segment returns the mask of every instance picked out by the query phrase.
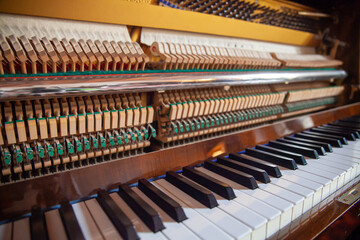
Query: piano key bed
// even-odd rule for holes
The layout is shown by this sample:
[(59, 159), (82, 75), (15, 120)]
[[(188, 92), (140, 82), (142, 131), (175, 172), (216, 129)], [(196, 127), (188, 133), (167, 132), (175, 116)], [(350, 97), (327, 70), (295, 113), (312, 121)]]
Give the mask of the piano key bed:
[(250, 239), (254, 240), (267, 238), (281, 239), (287, 236), (285, 229), (323, 205), (340, 189), (356, 180), (360, 172), (360, 115), (320, 126), (252, 148), (248, 148), (244, 151), (225, 154), (195, 167), (184, 167), (182, 171), (176, 172), (170, 171), (164, 176), (152, 180), (140, 179), (136, 185), (121, 185), (109, 192), (101, 190), (95, 195), (75, 201), (62, 203), (49, 209), (33, 208), (31, 214), (15, 219), (11, 219), (0, 225), (0, 239), (147, 239)]

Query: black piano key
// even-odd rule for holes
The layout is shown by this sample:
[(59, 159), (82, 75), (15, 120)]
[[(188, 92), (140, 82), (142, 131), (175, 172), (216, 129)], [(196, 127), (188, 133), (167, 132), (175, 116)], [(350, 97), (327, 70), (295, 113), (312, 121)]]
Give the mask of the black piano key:
[(319, 156), (316, 150), (310, 148), (302, 147), (296, 145), (284, 143), (276, 141), (270, 141), (269, 144), (269, 146), (276, 148), (285, 150), (301, 154), (308, 157), (317, 159)]
[(118, 193), (130, 207), (139, 217), (153, 232), (157, 232), (165, 228), (158, 212), (155, 210), (146, 202), (133, 191), (129, 186), (125, 185), (121, 185), (120, 184)]
[(332, 147), (342, 147), (342, 144), (340, 140), (335, 140), (337, 139), (323, 137), (312, 135), (311, 135), (304, 133), (299, 133), (295, 134), (295, 137), (308, 139), (318, 141), (329, 143)]
[(278, 167), (275, 165), (259, 159), (247, 155), (234, 153), (230, 153), (229, 158), (230, 159), (236, 160), (243, 163), (259, 168), (265, 170), (268, 174), (268, 175), (279, 178), (279, 177), (283, 176), (282, 175)]
[(36, 207), (32, 208), (30, 220), (31, 239), (36, 240), (46, 240), (47, 238), (47, 234), (45, 224), (45, 219), (42, 211), (40, 207)]
[(172, 184), (198, 201), (204, 205), (209, 208), (213, 208), (217, 206), (218, 206), (217, 200), (216, 199), (212, 192), (207, 189), (196, 184), (182, 176), (174, 172), (168, 171), (166, 175), (165, 179)]
[(220, 181), (212, 177), (207, 175), (204, 173), (192, 168), (188, 167), (184, 167), (183, 170), (183, 175), (192, 180), (205, 187), (223, 197), (229, 200), (233, 199), (236, 197), (232, 188), (232, 187), (227, 184)]
[(339, 120), (334, 123), (338, 124), (342, 124), (346, 126), (349, 126), (355, 128), (360, 128), (360, 123), (349, 119), (350, 120), (344, 119), (343, 120)]
[(327, 125), (323, 125), (325, 126), (321, 126), (317, 127), (317, 129), (321, 129), (325, 130), (329, 129), (333, 131), (349, 133), (355, 134), (353, 135), (358, 139), (360, 139), (360, 132), (358, 131), (347, 128), (343, 128), (335, 126)]
[(343, 127), (348, 127), (358, 129), (360, 129), (360, 124), (355, 122), (349, 121), (337, 121), (335, 122), (334, 123), (334, 124), (339, 125)]
[(258, 149), (254, 149), (248, 148), (247, 150), (246, 148), (245, 154), (248, 155), (255, 157), (268, 162), (293, 170), (296, 170), (297, 168), (296, 162), (293, 159), (289, 158), (279, 155), (272, 153), (266, 152)]
[(339, 135), (335, 135), (331, 133), (322, 133), (311, 131), (305, 131), (305, 133), (311, 134), (317, 136), (322, 136), (330, 138), (339, 139), (342, 144), (347, 145), (349, 144), (347, 138)]
[(352, 126), (354, 125), (344, 122), (335, 122), (333, 123), (329, 123), (328, 125), (332, 126), (336, 126), (344, 128), (352, 129), (355, 130), (360, 131), (360, 127)]
[(315, 132), (305, 131), (301, 133), (305, 134), (318, 137), (324, 137), (330, 139), (336, 140), (340, 142), (343, 145), (347, 145), (348, 143), (346, 139), (346, 138), (339, 136), (337, 137), (332, 135), (317, 133)]
[(330, 130), (332, 132), (336, 132), (348, 134), (353, 134), (355, 137), (356, 138), (360, 137), (360, 131), (355, 129), (347, 128), (338, 126), (330, 125), (323, 125), (315, 128), (313, 129), (317, 129), (325, 131)]
[(343, 121), (346, 120), (346, 121), (350, 121), (358, 123), (360, 123), (360, 115), (357, 115), (353, 116), (343, 119)]
[(360, 115), (354, 115), (356, 116), (347, 117), (349, 118), (342, 119), (342, 121), (352, 121), (353, 122), (360, 123)]
[(357, 116), (348, 117), (350, 118), (343, 119), (343, 121), (347, 121), (356, 123), (360, 124), (360, 115), (355, 115)]
[(182, 222), (183, 221), (187, 218), (183, 209), (180, 204), (164, 193), (148, 181), (145, 179), (140, 179), (138, 182), (138, 188), (143, 192), (155, 203), (162, 209), (172, 218), (176, 221), (178, 222)]
[(252, 175), (255, 179), (264, 183), (268, 183), (271, 181), (270, 180), (269, 176), (265, 170), (251, 166), (247, 164), (243, 163), (241, 163), (238, 161), (227, 158), (222, 157), (218, 157), (216, 162), (229, 167), (246, 173)]
[(139, 237), (136, 232), (135, 228), (131, 221), (125, 214), (117, 205), (109, 195), (106, 191), (102, 190), (98, 192), (97, 200), (100, 205), (115, 227), (119, 233), (124, 239), (133, 240), (139, 239)]
[(209, 170), (214, 172), (222, 176), (240, 184), (248, 188), (253, 189), (257, 188), (258, 186), (254, 177), (253, 176), (248, 174), (231, 168), (208, 160), (204, 162), (204, 167)]
[(306, 143), (313, 144), (321, 146), (325, 149), (326, 152), (333, 152), (331, 145), (328, 143), (312, 140), (303, 138), (293, 137), (285, 137), (285, 139), (294, 140), (292, 141), (302, 142)]
[(284, 139), (277, 139), (277, 141), (286, 143), (296, 145), (303, 147), (311, 148), (317, 151), (319, 155), (325, 155), (325, 150), (322, 146), (314, 144), (306, 143), (292, 140)]
[(307, 131), (302, 132), (304, 133), (317, 136), (325, 137), (334, 139), (339, 140), (340, 140), (341, 143), (345, 145), (348, 145), (348, 143), (345, 137), (337, 136), (339, 137), (333, 136), (335, 135), (325, 134), (319, 133)]
[(255, 148), (263, 151), (272, 153), (284, 156), (295, 160), (296, 163), (302, 165), (306, 165), (307, 163), (307, 162), (303, 155), (287, 151), (270, 147), (270, 146), (259, 145)]
[(310, 129), (311, 132), (315, 132), (325, 134), (331, 135), (336, 137), (339, 136), (345, 137), (347, 140), (354, 141), (356, 140), (355, 136), (351, 133), (341, 132), (337, 131), (333, 131), (329, 129), (325, 130), (314, 128), (315, 129)]
[(75, 214), (71, 205), (69, 202), (62, 202), (60, 206), (59, 212), (65, 229), (67, 236), (69, 240), (80, 240), (85, 239), (76, 218)]
[(339, 120), (334, 123), (337, 123), (348, 124), (348, 125), (353, 127), (360, 128), (360, 123), (355, 120), (349, 119), (341, 119), (343, 120)]

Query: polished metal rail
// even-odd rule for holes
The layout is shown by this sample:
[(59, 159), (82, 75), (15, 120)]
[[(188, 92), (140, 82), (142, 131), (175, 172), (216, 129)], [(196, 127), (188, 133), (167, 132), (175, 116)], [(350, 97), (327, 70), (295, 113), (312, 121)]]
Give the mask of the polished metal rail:
[(276, 70), (262, 71), (257, 71), (214, 72), (195, 72), (161, 73), (119, 74), (99, 75), (56, 76), (30, 77), (14, 77), (0, 78), (0, 99), (22, 97), (39, 96), (43, 97), (56, 95), (81, 94), (113, 92), (121, 93), (128, 92), (136, 92), (157, 91), (206, 87), (223, 86), (250, 85), (303, 82), (320, 81), (329, 81), (346, 78), (347, 74), (344, 70)]

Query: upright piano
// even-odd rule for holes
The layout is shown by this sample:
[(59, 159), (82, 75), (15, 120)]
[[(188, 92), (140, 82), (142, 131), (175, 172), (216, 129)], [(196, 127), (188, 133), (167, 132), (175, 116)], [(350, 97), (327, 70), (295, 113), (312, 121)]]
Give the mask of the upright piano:
[[(0, 240), (123, 239), (236, 239), (249, 240), (272, 239), (317, 239), (357, 237), (353, 232), (359, 225), (360, 124), (359, 81), (359, 41), (354, 45), (336, 31), (342, 16), (334, 20), (333, 15), (291, 1), (257, 0), (198, 0), (124, 1), (120, 0), (88, 1), (2, 0), (0, 4)], [(357, 58), (349, 61), (344, 51)], [(351, 37), (359, 40), (360, 33), (356, 32)]]

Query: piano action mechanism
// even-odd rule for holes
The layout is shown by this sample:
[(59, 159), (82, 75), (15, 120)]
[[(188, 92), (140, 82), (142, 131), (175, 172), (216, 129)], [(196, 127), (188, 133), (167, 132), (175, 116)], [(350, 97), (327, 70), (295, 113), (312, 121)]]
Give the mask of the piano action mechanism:
[[(360, 103), (349, 104), (349, 87), (342, 82), (347, 76), (343, 62), (325, 54), (326, 48), (316, 35), (322, 28), (323, 20), (305, 15), (321, 16), (314, 9), (290, 2), (264, 1), (160, 1), (156, 3), (137, 3), (130, 1), (109, 1), (105, 4), (94, 1), (84, 3), (66, 1), (51, 3), (41, 0), (29, 2), (17, 0), (0, 2), (0, 194), (0, 239), (7, 239), (212, 239), (263, 239), (304, 238), (302, 226), (309, 226), (331, 209), (339, 209), (339, 215), (350, 208), (337, 202), (336, 197), (357, 182), (360, 171), (359, 145)], [(317, 231), (322, 231), (333, 219), (320, 223)], [(314, 230), (305, 237), (316, 237)]]

